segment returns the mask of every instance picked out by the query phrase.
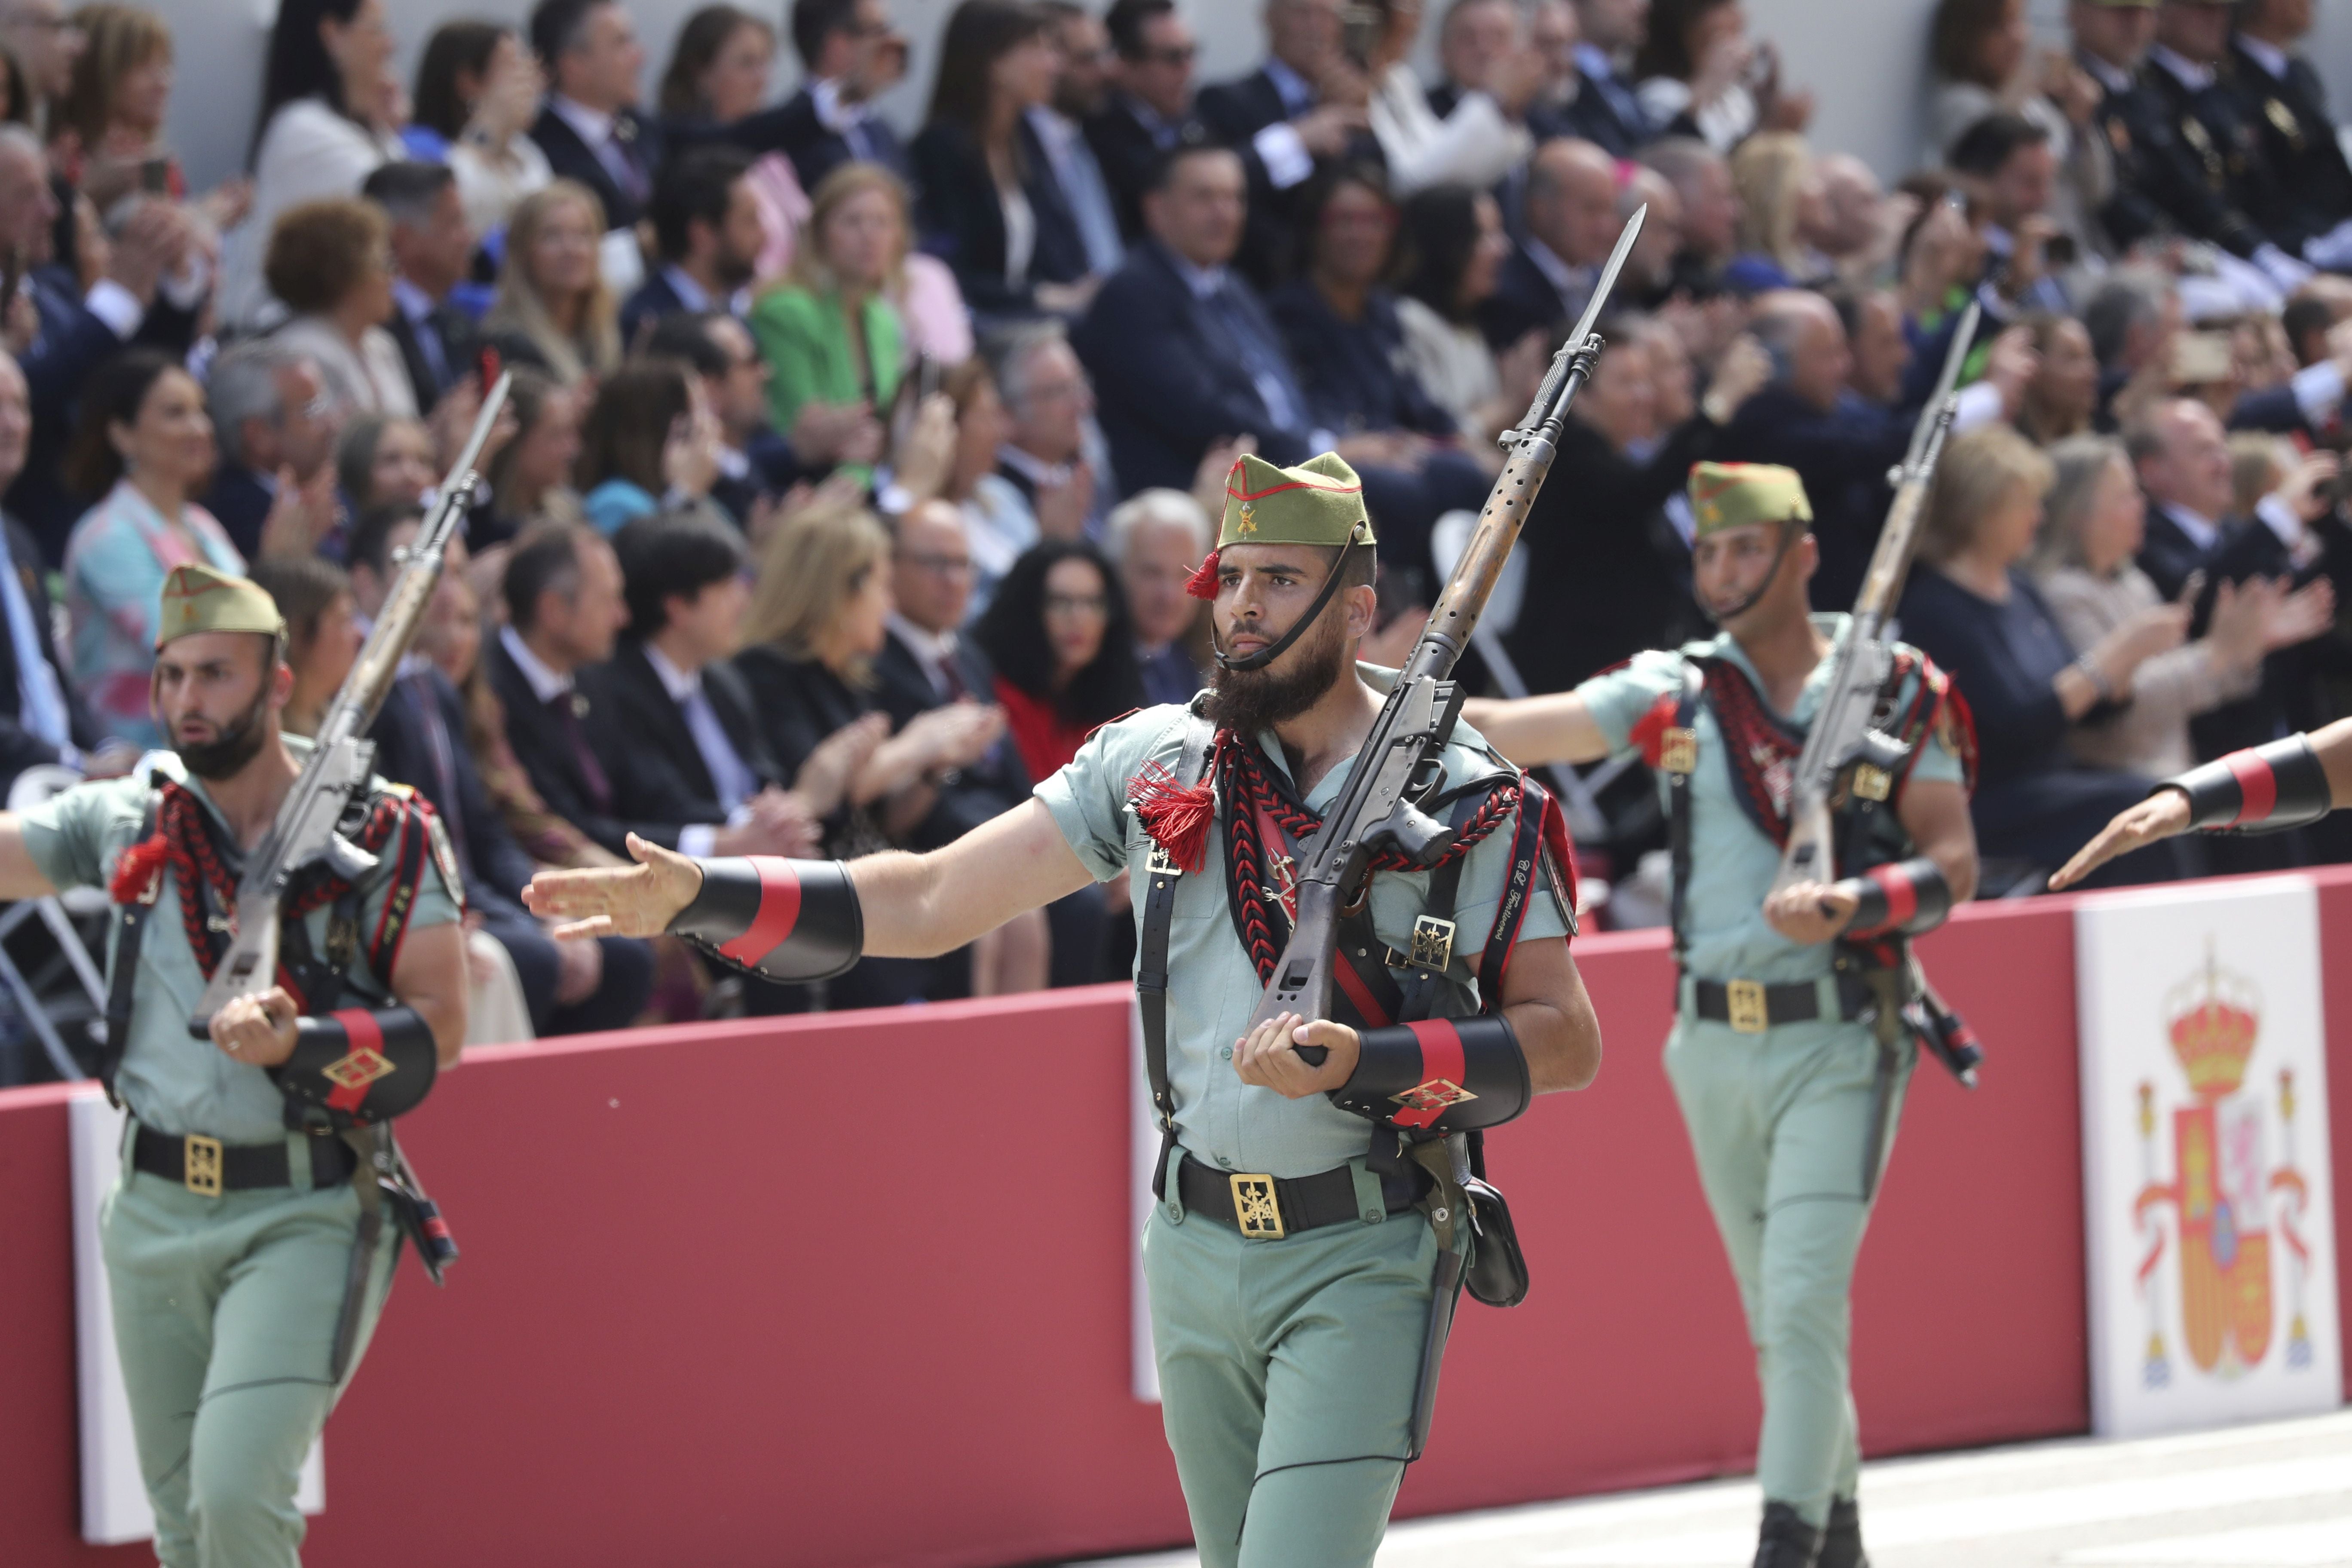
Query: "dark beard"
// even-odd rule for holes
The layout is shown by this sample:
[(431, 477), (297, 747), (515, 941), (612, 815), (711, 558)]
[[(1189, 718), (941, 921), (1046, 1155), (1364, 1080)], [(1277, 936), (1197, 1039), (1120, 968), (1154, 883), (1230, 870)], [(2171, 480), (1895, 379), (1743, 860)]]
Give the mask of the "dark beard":
[(1205, 714), (1216, 726), (1251, 738), (1307, 710), (1331, 689), (1348, 667), (1344, 623), (1336, 600), (1322, 616), (1323, 625), (1267, 668), (1246, 671), (1229, 669), (1213, 663)]
[(232, 777), (257, 756), (268, 739), (267, 717), (268, 689), (266, 683), (252, 707), (236, 722), (208, 742), (193, 744), (178, 744), (173, 747), (187, 772), (194, 777), (215, 783)]

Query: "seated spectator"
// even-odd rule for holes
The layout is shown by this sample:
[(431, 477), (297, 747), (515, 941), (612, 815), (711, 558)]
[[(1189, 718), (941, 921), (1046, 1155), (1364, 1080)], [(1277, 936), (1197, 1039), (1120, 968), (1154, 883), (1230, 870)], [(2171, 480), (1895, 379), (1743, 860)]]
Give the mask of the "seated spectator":
[(128, 350), (100, 366), (81, 393), (79, 423), (67, 466), (68, 479), (85, 495), (100, 498), (72, 529), (62, 562), (72, 627), (72, 679), (102, 730), (143, 748), (163, 743), (150, 710), (149, 690), (164, 579), (175, 565), (199, 562), (228, 574), (244, 575), (245, 561), (218, 523), (190, 497), (208, 479), (216, 454), (201, 389), (191, 376), (158, 352)]
[(276, 601), (288, 626), (287, 659), (295, 679), (281, 719), (282, 730), (315, 739), (328, 711), (350, 675), (363, 639), (350, 578), (341, 566), (315, 556), (295, 556), (255, 563), (252, 576)]
[(2234, 521), (2231, 458), (2225, 431), (2209, 408), (2188, 399), (2169, 399), (2159, 404), (2126, 429), (2129, 456), (2151, 508), (2137, 562), (2168, 602), (2180, 598), (2192, 574), (2206, 572)]
[(1827, 153), (1816, 159), (1815, 169), (1822, 184), (1818, 225), (1800, 236), (1814, 253), (1823, 275), (1848, 288), (1872, 285), (1887, 270), (1902, 229), (1904, 208), (1891, 201), (1874, 171), (1860, 158), (1845, 153)]
[(759, 111), (766, 104), (776, 43), (775, 28), (761, 18), (731, 5), (719, 4), (699, 6), (682, 22), (657, 90), (656, 106), (664, 125), (665, 138), (674, 148), (697, 142), (701, 135), (732, 124)]
[[(2324, 631), (2332, 614), (2333, 590), (2324, 579), (2291, 595), (2281, 583), (2256, 577), (2243, 586), (2220, 585), (2203, 637), (2145, 659), (2133, 672), (2123, 710), (2104, 724), (2071, 730), (2068, 747), (2081, 762), (2161, 779), (2185, 771), (2196, 763), (2189, 718), (2256, 693), (2265, 655)], [(2088, 647), (2162, 602), (2156, 585), (2133, 562), (2145, 534), (2146, 501), (2123, 444), (2094, 436), (2063, 440), (2049, 452), (2056, 472), (2034, 574), (2060, 628), (2072, 646)]]
[(2231, 7), (2171, 2), (2158, 11), (2156, 41), (2148, 50), (2142, 80), (2173, 131), (2157, 154), (2172, 167), (2155, 192), (2179, 232), (2211, 243), (2252, 264), (2282, 297), (2310, 279), (2312, 267), (2297, 254), (2300, 237), (2285, 227), (2273, 232), (2252, 216), (2258, 210), (2276, 219), (2290, 209), (2242, 104), (2220, 79), (2227, 59)]
[(1145, 237), (1141, 203), (1158, 164), (1188, 132), (1204, 136), (1192, 116), (1192, 71), (1198, 50), (1192, 30), (1172, 0), (1115, 0), (1103, 19), (1113, 54), (1107, 102), (1085, 121), (1085, 132), (1116, 205), (1122, 239), (1130, 246)]
[(476, 243), (457, 183), (448, 167), (409, 161), (383, 164), (364, 182), (362, 193), (383, 210), (389, 222), (394, 309), (383, 325), (399, 353), (415, 410), (433, 410), (452, 387), (477, 371), (478, 331), (470, 317), (454, 298), (469, 275)]
[(1848, 377), (1848, 388), (1864, 402), (1890, 409), (1901, 405), (1914, 357), (1902, 298), (1895, 289), (1884, 289), (1859, 294), (1840, 294), (1832, 300), (1848, 333), (1853, 366)]
[(1494, 469), (1459, 450), (1430, 451), (1431, 443), (1450, 448), (1458, 438), (1458, 422), (1403, 366), (1406, 342), (1394, 298), (1382, 282), (1390, 268), (1398, 215), (1373, 168), (1344, 164), (1320, 182), (1306, 206), (1310, 219), (1306, 276), (1276, 290), (1266, 303), (1299, 373), (1310, 422), (1317, 427), (1357, 435), (1384, 435), (1403, 452), (1426, 452), (1426, 462), (1456, 469), (1466, 492)]
[(1477, 82), (1456, 95), (1448, 110), (1439, 113), (1410, 62), (1423, 17), (1421, 0), (1372, 0), (1379, 19), (1364, 66), (1370, 89), (1366, 115), (1390, 175), (1391, 188), (1401, 198), (1436, 184), (1455, 184), (1485, 188), (1497, 184), (1528, 155), (1535, 142), (1525, 123), (1526, 111), (1542, 80), (1542, 63), (1532, 52), (1507, 47), (1480, 70)]
[(1403, 365), (1421, 386), (1451, 414), (1463, 441), (1474, 447), (1488, 444), (1519, 419), (1532, 401), (1550, 356), (1545, 331), (1532, 326), (1497, 355), (1476, 325), (1481, 305), (1494, 294), (1504, 261), (1514, 250), (1494, 197), (1461, 187), (1439, 187), (1417, 195), (1403, 205), (1395, 270), (1395, 309), (1403, 341)]
[[(974, 637), (995, 671), (994, 691), (1029, 783), (1042, 782), (1070, 762), (1093, 729), (1141, 705), (1143, 692), (1126, 608), (1108, 562), (1087, 542), (1045, 541), (1017, 560), (974, 628)], [(1058, 986), (1089, 984), (1103, 978), (1101, 961), (1108, 912), (1101, 889), (1088, 888), (1047, 907), (1052, 933), (1052, 984)]]
[(1107, 521), (1104, 551), (1114, 564), (1133, 626), (1144, 706), (1186, 702), (1206, 684), (1195, 647), (1202, 617), (1202, 603), (1186, 592), (1186, 584), (1214, 546), (1214, 531), (1199, 502), (1185, 492), (1160, 489), (1144, 490), (1115, 509)]
[[(136, 748), (106, 735), (93, 713), (67, 681), (53, 640), (52, 606), (37, 542), (16, 520), (0, 515), (0, 800), (19, 773), (33, 766), (59, 763), (92, 777), (125, 773), (136, 759)], [(26, 379), (11, 358), (0, 352), (0, 490), (5, 489), (25, 464), (33, 426)]]
[(2032, 120), (2002, 111), (1985, 118), (1962, 134), (1949, 153), (1950, 167), (1983, 206), (1989, 282), (1997, 285), (2003, 297), (2034, 310), (2063, 313), (2070, 306), (2063, 288), (2052, 274), (2051, 246), (2058, 232), (2050, 210), (2058, 186), (2058, 155), (2047, 132)]
[(420, 412), (399, 346), (381, 324), (394, 313), (388, 221), (383, 210), (359, 198), (332, 198), (290, 207), (282, 214), (269, 245), (265, 273), (273, 294), (295, 315), (271, 334), (281, 343), (317, 363), (329, 394), (349, 413), (411, 417)]
[(1293, 462), (1329, 447), (1357, 467), (1388, 564), (1405, 573), (1423, 570), (1430, 527), (1449, 507), (1482, 505), (1487, 486), (1475, 469), (1383, 434), (1349, 436), (1318, 427), (1278, 332), (1253, 291), (1227, 269), (1242, 234), (1243, 174), (1238, 157), (1223, 147), (1194, 147), (1171, 156), (1161, 185), (1146, 202), (1153, 240), (1135, 249), (1072, 337), (1096, 389), (1102, 425), (1122, 487), (1189, 488), (1204, 454), (1216, 443), (1249, 435), (1270, 461)]
[(736, 148), (713, 146), (691, 149), (667, 167), (648, 205), (659, 264), (623, 309), (620, 325), (625, 342), (638, 344), (654, 321), (668, 312), (719, 310), (740, 315), (746, 310), (764, 236), (759, 208), (749, 182), (750, 157)]
[(950, 261), (967, 303), (982, 318), (1051, 312), (1074, 316), (1094, 294), (1085, 243), (1027, 110), (1047, 103), (1061, 60), (1045, 14), (1017, 0), (961, 0), (949, 18), (926, 124), (909, 150), (919, 196), (916, 221), (926, 248)]
[(1617, 217), (1616, 163), (1592, 143), (1560, 139), (1538, 147), (1530, 163), (1525, 195), (1525, 236), (1505, 261), (1494, 292), (1480, 306), (1480, 321), (1490, 345), (1499, 354), (1517, 343), (1530, 331), (1557, 332), (1581, 314), (1622, 226)]
[(2108, 431), (2146, 413), (2165, 393), (2175, 343), (2186, 326), (2181, 301), (2162, 275), (2148, 268), (2117, 268), (2084, 305), (2080, 315), (2100, 366), (2100, 405), (2094, 426)]
[(163, 137), (173, 72), (173, 41), (168, 26), (151, 10), (102, 2), (80, 6), (72, 17), (84, 40), (73, 66), (71, 88), (48, 122), (53, 136), (70, 132), (75, 139), (64, 159), (71, 183), (103, 211), (125, 195), (142, 189), (182, 199), (187, 193), (180, 163)]
[(411, 120), (404, 137), (413, 158), (448, 165), (454, 179), (465, 226), (475, 236), (501, 232), (516, 204), (547, 184), (554, 176), (545, 155), (529, 136), (547, 85), (539, 62), (510, 28), (491, 22), (457, 18), (442, 24), (429, 38), (417, 67)]
[(60, 0), (10, 0), (0, 7), (0, 54), (11, 61), (15, 79), (11, 89), (14, 111), (8, 121), (31, 127), (46, 124), (70, 90), (73, 65), (87, 42), (68, 16)]
[(1769, 264), (1776, 286), (1791, 287), (1812, 281), (1817, 272), (1801, 237), (1820, 227), (1823, 189), (1816, 173), (1811, 152), (1802, 137), (1790, 132), (1762, 132), (1747, 138), (1730, 155), (1727, 165), (1738, 205), (1737, 248), (1746, 268), (1759, 260)]
[(1758, 130), (1802, 131), (1811, 118), (1813, 100), (1809, 90), (1786, 91), (1780, 83), (1779, 53), (1770, 42), (1753, 43), (1746, 37), (1744, 13), (1738, 0), (1652, 0), (1645, 34), (1633, 66), (1645, 121), (1664, 134), (1695, 135), (1725, 154)]
[(383, 0), (281, 0), (269, 37), (252, 162), (253, 193), (250, 213), (226, 247), (217, 305), (221, 322), (233, 329), (253, 330), (268, 325), (278, 313), (265, 287), (264, 261), (281, 213), (306, 202), (355, 196), (368, 173), (404, 151), (387, 127), (383, 99), (395, 45)]
[(709, 510), (710, 489), (718, 478), (719, 430), (698, 379), (675, 360), (637, 360), (627, 363), (600, 383), (582, 429), (582, 447), (574, 473), (587, 520), (608, 537), (628, 522), (669, 508)]
[(2352, 164), (2348, 164), (2317, 71), (2295, 50), (2315, 26), (2315, 7), (2304, 0), (2253, 0), (2234, 9), (2235, 29), (2225, 75), (2240, 100), (2241, 113), (2259, 135), (2261, 159), (2275, 174), (2272, 188), (2281, 196), (2281, 211), (2256, 210), (2255, 221), (2301, 239), (2297, 249), (2313, 264), (2341, 271), (2352, 263), (2352, 231), (2344, 226), (2352, 216)]
[(1094, 399), (1086, 373), (1059, 323), (1046, 321), (1012, 329), (984, 346), (992, 377), (1003, 404), (1009, 432), (997, 452), (996, 472), (1019, 492), (1031, 512), (1032, 527), (1022, 549), (1039, 537), (1073, 539), (1090, 535), (1099, 523), (1109, 485), (1099, 481), (1088, 454), (1093, 430)]
[[(457, 541), (419, 633), (415, 658), (394, 682), (368, 737), (377, 744), (376, 771), (419, 790), (442, 819), (478, 931), (499, 943), (515, 972), (530, 1028), (540, 1036), (629, 1027), (644, 1011), (653, 981), (654, 961), (646, 942), (624, 937), (557, 943), (518, 900), (539, 859), (553, 865), (612, 864), (614, 860), (536, 801), (503, 739), (503, 720), (478, 673), (479, 605), (463, 574), (464, 543)], [(352, 584), (361, 613), (379, 614), (393, 577), (392, 556), (413, 540), (423, 521), (417, 507), (394, 505), (369, 513), (353, 536)], [(527, 852), (503, 815), (501, 798), (488, 780), (508, 777), (547, 826)], [(499, 719), (486, 732), (472, 715), (478, 710)]]
[(507, 542), (540, 518), (569, 522), (585, 521), (585, 513), (571, 483), (580, 452), (584, 391), (562, 385), (542, 373), (524, 366), (514, 368), (509, 403), (517, 421), (517, 435), (491, 460), (488, 471), (490, 503), (487, 514), (476, 513), (474, 544), (478, 552)]
[(443, 477), (436, 465), (432, 433), (415, 419), (364, 415), (346, 425), (335, 449), (338, 481), (348, 504), (355, 514), (391, 504), (419, 505)]
[[(1561, 133), (1600, 144), (1613, 157), (1632, 157), (1643, 145), (1668, 132), (1666, 123), (1654, 119), (1643, 103), (1633, 70), (1649, 26), (1649, 0), (1574, 0), (1574, 56), (1580, 83)], [(1539, 9), (1536, 23), (1556, 36), (1564, 29), (1561, 18), (1546, 16)]]
[(164, 274), (179, 268), (194, 237), (189, 221), (178, 209), (161, 203), (143, 204), (109, 247), (96, 279), (61, 280), (52, 264), (60, 208), (52, 190), (46, 150), (29, 129), (0, 124), (0, 252), (22, 258), (26, 269), (20, 293), (28, 297), (38, 325), (29, 342), (10, 335), (16, 357), (30, 388), (35, 426), (29, 458), (6, 495), (7, 509), (33, 531), (48, 561), (56, 561), (86, 499), (72, 496), (60, 470), (82, 388), (94, 369), (139, 332)]
[(1621, 226), (1646, 208), (1644, 223), (1628, 253), (1613, 300), (1629, 309), (1652, 310), (1664, 307), (1682, 287), (1677, 267), (1685, 249), (1681, 205), (1677, 189), (1656, 170), (1633, 163), (1622, 169), (1615, 208)]
[(835, 169), (848, 163), (877, 163), (904, 181), (910, 173), (906, 152), (892, 126), (874, 110), (874, 100), (903, 78), (908, 51), (908, 38), (892, 25), (884, 0), (794, 0), (789, 19), (792, 39), (804, 73), (803, 86), (784, 105), (734, 121), (728, 138), (755, 154), (780, 151), (792, 161), (801, 189), (813, 194)]
[(1643, 649), (1664, 645), (1670, 630), (1688, 622), (1689, 539), (1675, 534), (1664, 509), (1683, 489), (1694, 464), (1710, 457), (1733, 415), (1769, 375), (1769, 362), (1754, 342), (1742, 340), (1727, 354), (1702, 406), (1668, 429), (1658, 423), (1657, 362), (1642, 348), (1643, 329), (1626, 321), (1603, 331), (1611, 344), (1561, 429), (1559, 471), (1577, 476), (1571, 486), (1548, 487), (1531, 503), (1522, 539), (1530, 583), (1547, 585), (1539, 596), (1531, 595), (1516, 626), (1506, 629), (1506, 647), (1531, 691), (1561, 691)]
[(902, 321), (886, 296), (907, 253), (908, 235), (904, 186), (874, 163), (845, 164), (817, 189), (807, 237), (787, 279), (760, 293), (748, 320), (771, 370), (770, 395), (773, 422), (808, 463), (863, 467), (880, 458), (884, 433), (875, 413), (890, 405), (904, 371)]
[(609, 373), (621, 360), (621, 345), (615, 300), (604, 278), (598, 246), (606, 217), (593, 191), (567, 178), (562, 178), (521, 202), (511, 216), (496, 300), (483, 321), (484, 331), (509, 362), (535, 365), (566, 384)]
[(658, 128), (636, 113), (645, 56), (629, 13), (615, 0), (540, 0), (530, 16), (529, 37), (550, 84), (546, 102), (530, 132), (557, 180), (575, 183), (593, 194), (600, 215), (617, 236), (632, 231), (645, 212), (662, 158)]
[(2038, 445), (2047, 447), (2062, 440), (2089, 433), (2098, 410), (2100, 369), (2088, 331), (2077, 318), (2045, 313), (2027, 321), (2039, 368), (2026, 386), (2016, 422), (2020, 430)]
[(213, 361), (207, 389), (207, 410), (220, 454), (204, 504), (244, 557), (256, 560), (264, 553), (263, 531), (279, 497), (290, 489), (316, 501), (328, 515), (309, 518), (302, 537), (310, 549), (333, 526), (332, 461), (343, 423), (343, 406), (327, 394), (316, 362), (284, 343), (267, 338), (239, 343)]
[(1013, 426), (986, 362), (977, 358), (950, 371), (941, 389), (951, 403), (954, 428), (946, 473), (939, 487), (938, 497), (957, 505), (962, 516), (976, 569), (972, 598), (975, 608), (982, 606), (1016, 558), (1039, 540), (1039, 520), (1026, 493), (1002, 469), (1002, 452), (1012, 437)]
[(2111, 146), (2095, 122), (2102, 92), (2098, 83), (2062, 51), (2034, 55), (2024, 0), (1940, 0), (1934, 21), (1932, 57), (1937, 80), (1930, 103), (1933, 145), (1953, 167), (1958, 145), (1971, 129), (1994, 113), (2019, 116), (2042, 132), (2052, 156), (2054, 187), (2048, 207), (2058, 230), (2073, 238), (2080, 254), (2090, 255), (2095, 238), (2093, 217), (2114, 194), (2116, 174)]
[[(878, 711), (870, 684), (873, 664), (886, 646), (890, 599), (888, 537), (870, 514), (857, 510), (817, 505), (793, 515), (769, 539), (744, 631), (747, 646), (735, 662), (753, 692), (754, 705), (782, 768), (795, 777), (830, 745), (856, 749), (888, 731), (888, 714)], [(938, 807), (940, 784), (949, 772), (971, 767), (986, 755), (1003, 731), (1003, 714), (994, 708), (962, 700), (919, 714), (877, 746), (854, 771), (842, 807), (826, 819), (825, 853), (839, 859), (909, 838)], [(926, 963), (867, 959), (828, 988), (828, 1003), (835, 1006), (886, 1005), (957, 984)]]
[[(2051, 462), (2012, 430), (1995, 426), (1953, 439), (1944, 455), (1924, 519), (1920, 554), (1899, 610), (1905, 636), (1951, 676), (1973, 711), (1979, 767), (1970, 811), (1983, 857), (2023, 862), (2036, 877), (2061, 864), (2115, 813), (2146, 796), (2150, 780), (2140, 773), (2082, 766), (2068, 756), (2068, 736), (2074, 727), (2113, 719), (2145, 661), (2182, 645), (2189, 616), (2185, 606), (2155, 603), (2131, 615), (2079, 654), (2066, 637), (2041, 592), (2021, 568), (2033, 549), (2053, 474)], [(2172, 879), (2181, 865), (2160, 846), (2118, 861), (2106, 885)]]
[(1108, 180), (1085, 133), (1084, 124), (1104, 109), (1108, 100), (1110, 51), (1104, 26), (1076, 0), (1037, 0), (1049, 20), (1059, 59), (1049, 100), (1027, 110), (1025, 116), (1076, 227), (1091, 277), (1107, 277), (1122, 261), (1125, 248), (1118, 209)]
[[(1453, 0), (1443, 11), (1436, 47), (1440, 81), (1424, 92), (1430, 110), (1442, 120), (1469, 94), (1485, 91), (1488, 78), (1506, 58), (1521, 48), (1518, 17), (1507, 0)], [(1527, 53), (1539, 55), (1530, 39)]]
[(702, 400), (717, 419), (717, 476), (709, 493), (757, 543), (780, 500), (801, 477), (796, 453), (771, 423), (768, 393), (769, 369), (742, 321), (726, 311), (675, 312), (655, 321), (645, 349), (650, 358), (676, 360), (692, 368), (700, 381)]

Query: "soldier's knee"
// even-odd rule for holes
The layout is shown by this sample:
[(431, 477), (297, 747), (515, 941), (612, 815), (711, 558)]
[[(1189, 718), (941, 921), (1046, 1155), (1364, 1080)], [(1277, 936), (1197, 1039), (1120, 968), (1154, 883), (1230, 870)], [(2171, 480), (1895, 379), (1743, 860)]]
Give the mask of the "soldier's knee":
[(300, 1467), (317, 1430), (323, 1390), (283, 1384), (264, 1388), (228, 1391), (206, 1401), (195, 1424), (188, 1475), (188, 1511), (199, 1540), (206, 1544), (208, 1564), (221, 1545), (299, 1540), (302, 1523), (295, 1502)]

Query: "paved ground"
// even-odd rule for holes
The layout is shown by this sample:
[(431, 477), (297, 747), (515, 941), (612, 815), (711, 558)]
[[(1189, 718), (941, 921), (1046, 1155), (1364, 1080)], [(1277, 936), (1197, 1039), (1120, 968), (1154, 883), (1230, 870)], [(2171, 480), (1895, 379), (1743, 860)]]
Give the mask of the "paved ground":
[[(2084, 1439), (1874, 1464), (1865, 1469), (1863, 1496), (1866, 1547), (1878, 1568), (2352, 1568), (2352, 1410), (2330, 1415), (2187, 1436), (2109, 1443)], [(1751, 1482), (1729, 1481), (1400, 1523), (1390, 1531), (1378, 1568), (1736, 1568), (1751, 1561), (1759, 1498)], [(1115, 1568), (1197, 1568), (1190, 1552), (1117, 1559)]]

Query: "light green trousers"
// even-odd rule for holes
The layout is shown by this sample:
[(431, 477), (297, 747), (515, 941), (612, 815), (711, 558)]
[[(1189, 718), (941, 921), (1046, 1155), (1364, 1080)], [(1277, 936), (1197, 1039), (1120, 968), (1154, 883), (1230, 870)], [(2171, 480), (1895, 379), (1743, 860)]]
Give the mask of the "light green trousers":
[[(1885, 1093), (1879, 1095), (1880, 1047), (1868, 1025), (1808, 1023), (1748, 1034), (1685, 1016), (1670, 1037), (1664, 1059), (1692, 1142), (1701, 1181), (1736, 1276), (1757, 1358), (1764, 1407), (1757, 1465), (1764, 1498), (1790, 1505), (1816, 1527), (1825, 1521), (1832, 1498), (1853, 1498), (1860, 1468), (1856, 1418), (1849, 1384), (1851, 1277), (1916, 1053), (1908, 1039), (1899, 1042)], [(1883, 1134), (1874, 1125), (1874, 1105), (1884, 1121)]]
[[(257, 1189), (204, 1197), (152, 1174), (131, 1172), (126, 1163), (121, 1182), (107, 1199), (100, 1224), (115, 1330), (144, 1482), (156, 1517), (156, 1551), (163, 1568), (296, 1568), (306, 1525), (295, 1504), (299, 1468), (341, 1390), (327, 1374), (359, 1214), (353, 1187)], [(389, 1291), (396, 1253), (396, 1230), (387, 1215), (352, 1359), (355, 1371)], [(297, 1184), (308, 1182), (308, 1152), (296, 1155)]]
[(1402, 1473), (1438, 1248), (1430, 1226), (1417, 1209), (1389, 1216), (1381, 1224), (1340, 1224), (1276, 1241), (1245, 1240), (1234, 1227), (1205, 1216), (1173, 1218), (1167, 1201), (1155, 1205), (1142, 1247), (1166, 1428), (1203, 1568), (1366, 1568), (1380, 1544)]

